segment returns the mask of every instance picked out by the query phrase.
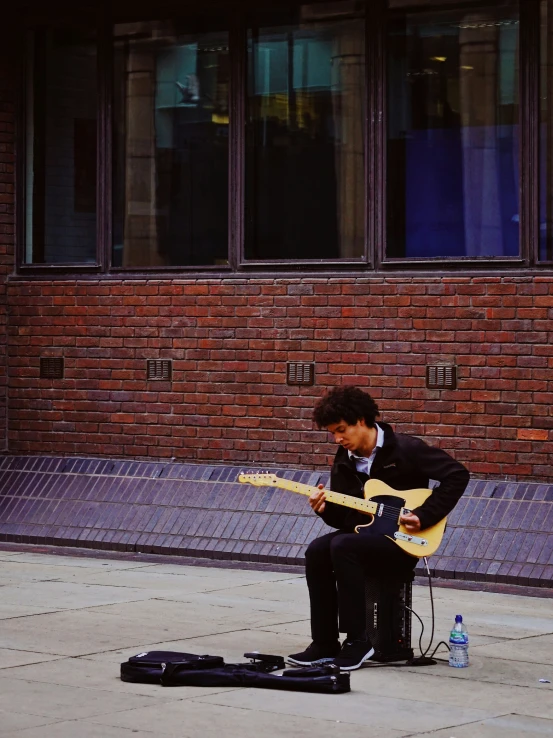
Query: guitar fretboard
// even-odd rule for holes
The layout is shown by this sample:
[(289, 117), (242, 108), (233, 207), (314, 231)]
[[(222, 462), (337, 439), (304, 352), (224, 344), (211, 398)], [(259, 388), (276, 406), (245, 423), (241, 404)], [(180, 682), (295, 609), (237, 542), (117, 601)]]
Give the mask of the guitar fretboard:
[[(371, 501), (331, 491), (324, 489), (326, 501), (331, 502), (354, 509), (364, 513), (375, 514), (378, 508), (377, 504)], [(268, 482), (269, 486), (274, 486), (304, 495), (309, 496), (315, 492), (322, 491), (317, 487), (303, 484), (280, 478), (272, 482)]]

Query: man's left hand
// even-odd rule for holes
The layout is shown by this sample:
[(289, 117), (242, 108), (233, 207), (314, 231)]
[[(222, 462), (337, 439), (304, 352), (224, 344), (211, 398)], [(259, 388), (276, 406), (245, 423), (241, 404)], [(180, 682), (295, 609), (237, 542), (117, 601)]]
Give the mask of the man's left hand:
[(405, 529), (411, 534), (419, 532), (421, 529), (421, 525), (420, 521), (418, 517), (412, 513), (407, 513), (400, 516), (399, 522), (404, 525)]

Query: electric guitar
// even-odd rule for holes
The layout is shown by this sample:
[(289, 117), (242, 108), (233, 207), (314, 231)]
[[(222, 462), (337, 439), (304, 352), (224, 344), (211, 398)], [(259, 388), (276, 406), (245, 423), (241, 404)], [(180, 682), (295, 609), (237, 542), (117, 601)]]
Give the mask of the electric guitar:
[[(416, 489), (401, 491), (396, 491), (380, 480), (370, 479), (364, 484), (364, 499), (324, 489), (326, 501), (357, 510), (370, 518), (370, 522), (355, 526), (355, 532), (361, 534), (371, 527), (370, 533), (384, 535), (394, 542), (408, 554), (420, 558), (432, 555), (440, 545), (446, 525), (446, 518), (417, 534), (410, 534), (399, 521), (400, 516), (410, 512), (424, 502), (433, 492), (429, 489)], [(238, 482), (251, 484), (255, 486), (271, 486), (308, 496), (321, 490), (317, 487), (291, 481), (266, 472), (257, 473), (241, 473), (238, 478)]]

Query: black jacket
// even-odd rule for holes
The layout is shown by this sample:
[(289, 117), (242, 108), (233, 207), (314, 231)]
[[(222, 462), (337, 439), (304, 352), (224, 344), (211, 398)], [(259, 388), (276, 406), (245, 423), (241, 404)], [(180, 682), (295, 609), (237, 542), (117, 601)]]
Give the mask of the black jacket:
[[(430, 479), (440, 482), (426, 501), (412, 512), (419, 517), (422, 529), (432, 526), (451, 512), (466, 488), (469, 480), (469, 470), (443, 450), (430, 446), (418, 437), (402, 434), (396, 434), (390, 426), (384, 423), (378, 423), (385, 433), (383, 447), (377, 449), (370, 473), (370, 478), (379, 479), (397, 491), (419, 488), (428, 488)], [(339, 447), (331, 470), (330, 489), (337, 492), (362, 498), (364, 481), (368, 478), (356, 470), (354, 461), (349, 459), (347, 449)], [(354, 526), (366, 522), (366, 516), (352, 509), (327, 502), (324, 511), (320, 516), (329, 526), (345, 530), (353, 530)]]

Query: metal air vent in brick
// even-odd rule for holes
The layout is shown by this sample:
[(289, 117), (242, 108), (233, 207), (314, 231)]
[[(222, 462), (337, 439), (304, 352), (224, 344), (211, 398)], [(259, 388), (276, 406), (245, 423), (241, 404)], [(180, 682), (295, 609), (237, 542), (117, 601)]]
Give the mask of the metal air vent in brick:
[(153, 380), (170, 381), (172, 377), (172, 360), (165, 360), (157, 359), (155, 360), (147, 360), (147, 380)]
[(60, 357), (40, 357), (40, 378), (51, 379), (62, 379), (64, 376), (64, 359)]
[(289, 362), (287, 365), (287, 385), (303, 385), (310, 386), (314, 384), (315, 376), (315, 365), (312, 363), (305, 363)]
[(426, 387), (429, 389), (446, 389), (451, 390), (456, 389), (457, 383), (456, 366), (452, 365), (431, 365), (426, 367)]

